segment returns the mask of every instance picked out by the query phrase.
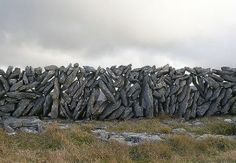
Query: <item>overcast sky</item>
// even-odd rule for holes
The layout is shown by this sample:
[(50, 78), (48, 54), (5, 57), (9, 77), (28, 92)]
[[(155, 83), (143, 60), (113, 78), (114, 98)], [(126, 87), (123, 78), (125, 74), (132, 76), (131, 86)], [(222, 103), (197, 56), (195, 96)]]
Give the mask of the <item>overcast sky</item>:
[(163, 66), (165, 64), (169, 64), (178, 68), (186, 66), (200, 66), (218, 68), (224, 65), (235, 67), (236, 59), (236, 0), (0, 0), (0, 66), (14, 65), (23, 67), (27, 65), (38, 66), (42, 66), (50, 64), (62, 65), (66, 65), (77, 62), (81, 65), (91, 65), (96, 67), (100, 65), (103, 67), (114, 65), (127, 64), (132, 63), (134, 67), (149, 65)]

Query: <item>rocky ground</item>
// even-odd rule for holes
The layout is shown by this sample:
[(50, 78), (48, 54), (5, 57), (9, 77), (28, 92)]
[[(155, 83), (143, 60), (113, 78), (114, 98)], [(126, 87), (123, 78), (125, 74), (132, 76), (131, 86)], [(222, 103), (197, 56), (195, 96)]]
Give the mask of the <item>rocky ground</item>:
[[(222, 162), (235, 162), (236, 160), (230, 153), (236, 154), (236, 117), (230, 116), (204, 118), (187, 121), (182, 119), (162, 116), (154, 119), (144, 119), (125, 121), (80, 121), (46, 120), (48, 119), (41, 120), (36, 117), (26, 117), (16, 118), (10, 117), (0, 119), (1, 128), (0, 131), (0, 150), (1, 162), (17, 161), (20, 162), (33, 162), (50, 161), (45, 159), (43, 150), (53, 153), (58, 152), (63, 152), (64, 156), (57, 156), (60, 158), (55, 158), (47, 155), (51, 162), (77, 162), (76, 160), (88, 162), (104, 162), (108, 161), (117, 162), (161, 162), (165, 161), (170, 162), (174, 161), (181, 162), (198, 162), (197, 158), (201, 156), (200, 162)], [(111, 158), (113, 154), (120, 153), (119, 149), (127, 152), (122, 154), (128, 158), (119, 157), (115, 158)], [(15, 152), (20, 150), (21, 154), (6, 154), (6, 152)], [(26, 156), (27, 152), (36, 155), (37, 158)], [(74, 149), (76, 152), (72, 154), (66, 153)], [(179, 153), (181, 150), (188, 151), (183, 154)], [(92, 149), (93, 154), (90, 153), (92, 148), (97, 148), (99, 145), (99, 149)], [(157, 153), (149, 150), (151, 149), (160, 153)], [(42, 155), (37, 155), (38, 151)], [(86, 156), (82, 157), (83, 153)], [(91, 157), (84, 157), (92, 155)], [(188, 150), (192, 150), (190, 153)]]

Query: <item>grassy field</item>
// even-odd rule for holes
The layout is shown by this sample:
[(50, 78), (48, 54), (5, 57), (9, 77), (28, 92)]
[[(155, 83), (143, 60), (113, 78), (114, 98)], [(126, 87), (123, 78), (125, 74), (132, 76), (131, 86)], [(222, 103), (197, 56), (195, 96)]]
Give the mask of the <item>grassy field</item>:
[(155, 132), (170, 133), (171, 129), (180, 127), (185, 129), (190, 132), (201, 134), (205, 133), (229, 135), (235, 134), (236, 129), (235, 126), (224, 122), (224, 118), (218, 117), (205, 118), (201, 119), (204, 125), (200, 126), (192, 126), (186, 123), (176, 120), (176, 123), (166, 124), (161, 122), (169, 117), (160, 117), (160, 118), (141, 120), (135, 120), (119, 122), (101, 122), (93, 121), (81, 123), (69, 123), (70, 128), (64, 129), (59, 129), (56, 122), (49, 125), (43, 133), (39, 134), (32, 134), (19, 132), (15, 135), (9, 135), (1, 129), (0, 132), (0, 162), (57, 162), (55, 163), (67, 162), (120, 162), (176, 162), (236, 162), (236, 141), (223, 139), (217, 139), (209, 138), (205, 140), (196, 140), (185, 135), (170, 135), (165, 141), (145, 142), (136, 146), (129, 146), (115, 142), (106, 142), (98, 139), (92, 135), (91, 130), (96, 127), (107, 127), (107, 131), (112, 131), (121, 132), (125, 131), (140, 132)]

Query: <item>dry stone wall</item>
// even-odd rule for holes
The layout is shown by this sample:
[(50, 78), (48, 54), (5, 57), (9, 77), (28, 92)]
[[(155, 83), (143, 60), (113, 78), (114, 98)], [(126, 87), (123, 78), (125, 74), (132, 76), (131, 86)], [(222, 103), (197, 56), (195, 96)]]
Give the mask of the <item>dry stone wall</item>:
[(113, 120), (115, 119), (124, 120), (132, 118), (145, 117), (149, 118), (163, 114), (167, 114), (185, 118), (187, 120), (195, 117), (210, 116), (218, 114), (236, 114), (236, 68), (224, 67), (219, 70), (214, 69), (197, 67), (193, 68), (186, 67), (181, 69), (176, 69), (168, 65), (159, 68), (148, 66), (132, 69), (131, 65), (113, 66), (105, 69), (100, 67), (96, 69), (89, 66), (80, 67), (78, 63), (65, 67), (63, 66), (59, 67), (52, 65), (43, 68), (37, 68), (27, 67), (23, 70), (9, 66), (6, 71), (0, 70), (0, 117), (9, 116), (16, 117), (36, 115), (40, 117), (63, 118), (77, 120), (82, 119)]

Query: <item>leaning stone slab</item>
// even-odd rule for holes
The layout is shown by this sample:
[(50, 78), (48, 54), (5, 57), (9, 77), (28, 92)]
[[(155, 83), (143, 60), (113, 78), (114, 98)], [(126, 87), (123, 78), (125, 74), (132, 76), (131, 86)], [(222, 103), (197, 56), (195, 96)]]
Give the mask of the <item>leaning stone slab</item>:
[(13, 113), (12, 116), (17, 117), (21, 116), (24, 111), (24, 110), (30, 102), (30, 100), (28, 99), (22, 99), (18, 104), (17, 108), (16, 109)]
[(36, 100), (34, 105), (32, 109), (29, 113), (29, 116), (37, 115), (42, 113), (43, 111), (43, 106), (45, 99), (45, 97), (43, 96), (41, 97)]
[(207, 102), (203, 104), (202, 105), (197, 107), (197, 109), (196, 114), (201, 117), (204, 116), (205, 112), (206, 113), (210, 106), (211, 102)]
[(121, 100), (120, 100), (115, 103), (111, 103), (107, 105), (107, 106), (103, 111), (99, 117), (100, 120), (104, 120), (106, 118), (113, 112), (120, 107), (121, 103)]
[(102, 91), (107, 98), (109, 100), (114, 103), (116, 102), (116, 101), (113, 95), (109, 90), (106, 85), (101, 79), (99, 82), (99, 86)]
[(0, 76), (0, 81), (1, 81), (6, 92), (9, 91), (10, 87), (8, 82), (7, 82), (6, 78), (5, 78), (2, 76)]

